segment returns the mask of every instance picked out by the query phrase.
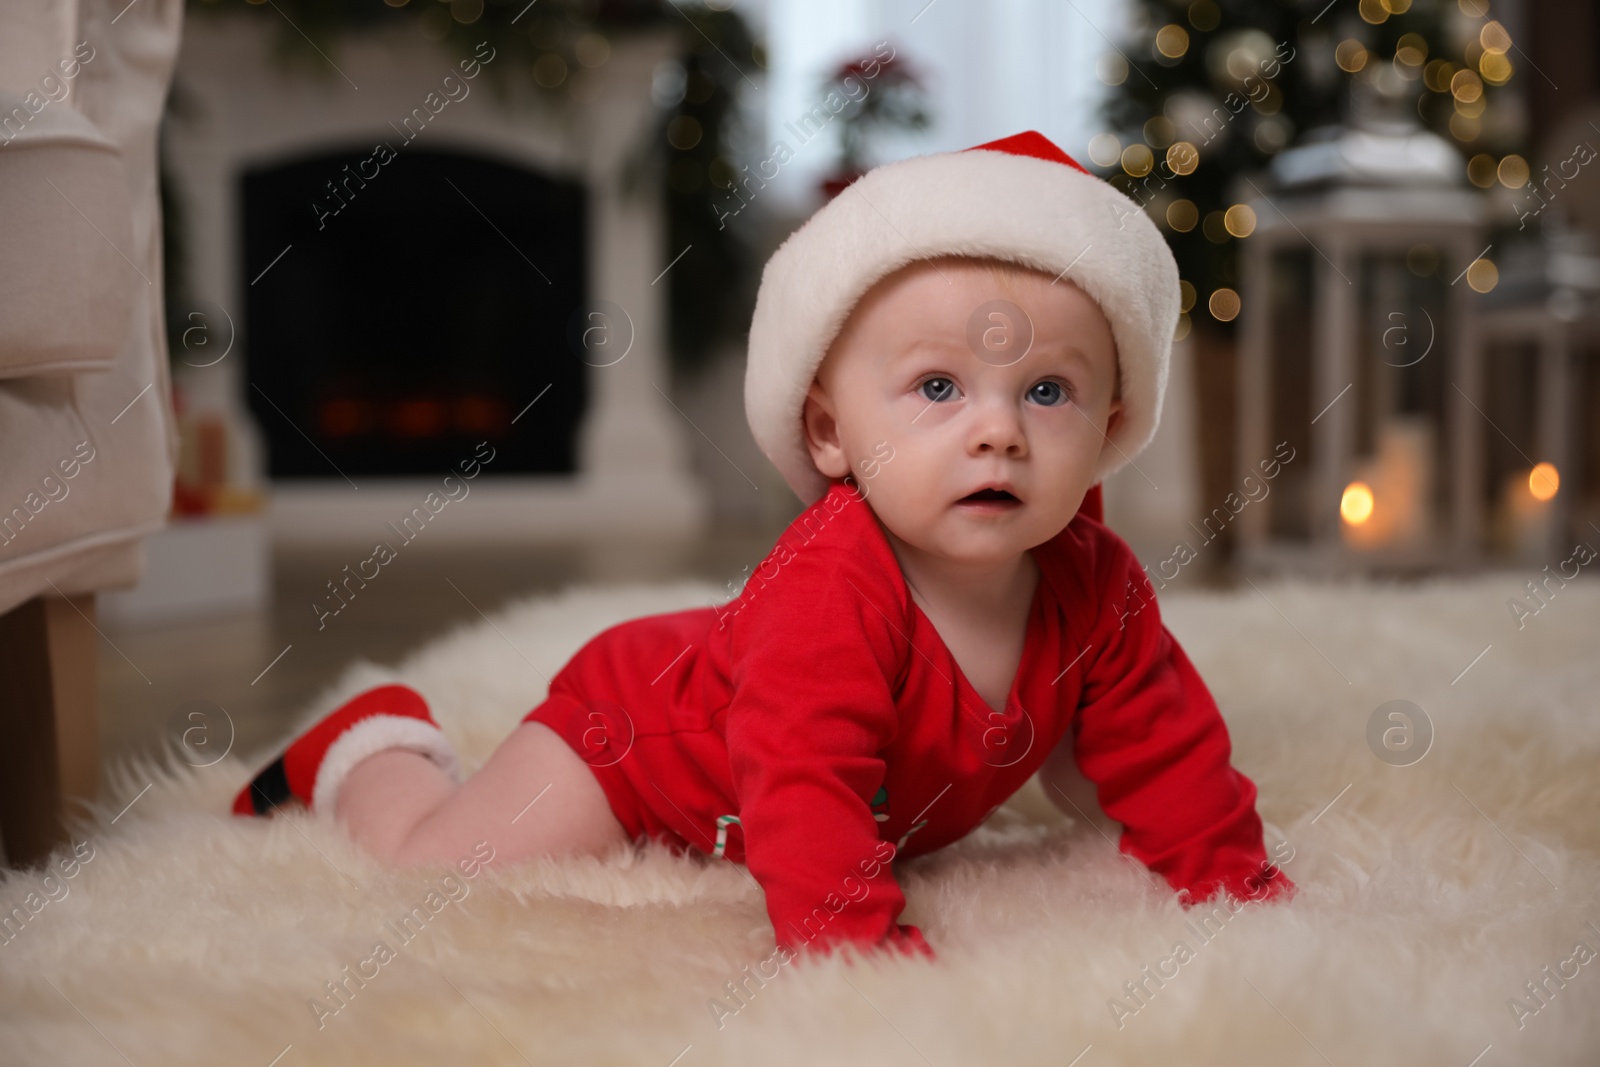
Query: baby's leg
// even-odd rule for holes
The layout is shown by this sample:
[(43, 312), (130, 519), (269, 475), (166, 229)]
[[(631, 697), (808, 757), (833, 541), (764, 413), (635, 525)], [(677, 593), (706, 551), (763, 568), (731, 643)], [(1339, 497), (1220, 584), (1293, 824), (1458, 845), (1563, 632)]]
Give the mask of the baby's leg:
[(488, 841), (498, 862), (511, 863), (541, 855), (603, 854), (629, 840), (588, 764), (554, 731), (540, 722), (524, 722), (499, 746), (479, 771), (457, 787), (429, 758), (407, 749), (386, 749), (359, 762), (342, 785), (335, 804), (335, 817), (368, 852), (401, 866), (437, 862), (453, 863), (472, 856), (477, 842)]

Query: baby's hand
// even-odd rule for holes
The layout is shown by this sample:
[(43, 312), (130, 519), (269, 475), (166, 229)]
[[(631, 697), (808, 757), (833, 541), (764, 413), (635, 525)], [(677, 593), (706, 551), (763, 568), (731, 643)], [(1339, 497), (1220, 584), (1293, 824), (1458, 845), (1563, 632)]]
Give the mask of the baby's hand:
[(1178, 900), (1185, 910), (1207, 904), (1219, 890), (1226, 891), (1228, 895), (1244, 904), (1278, 902), (1288, 902), (1298, 893), (1298, 886), (1276, 865), (1266, 864), (1263, 874), (1246, 876), (1242, 881), (1235, 879), (1214, 885), (1202, 896), (1198, 896), (1187, 889), (1178, 890)]

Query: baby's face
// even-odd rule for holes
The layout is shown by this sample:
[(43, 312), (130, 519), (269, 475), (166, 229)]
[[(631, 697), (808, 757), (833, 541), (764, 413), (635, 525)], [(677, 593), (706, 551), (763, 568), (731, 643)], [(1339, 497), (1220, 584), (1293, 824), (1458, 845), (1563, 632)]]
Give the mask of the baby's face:
[[(943, 259), (915, 263), (882, 280), (859, 302), (824, 360), (804, 406), (806, 440), (819, 471), (833, 478), (853, 473), (876, 516), (894, 536), (924, 552), (949, 560), (979, 563), (1008, 559), (1055, 536), (1072, 519), (1090, 485), (1107, 435), (1121, 417), (1121, 400), (1115, 400), (1117, 365), (1112, 329), (1094, 300), (1067, 279), (1020, 269), (1002, 278), (977, 261)], [(1003, 485), (1012, 498), (972, 498), (988, 485)]]

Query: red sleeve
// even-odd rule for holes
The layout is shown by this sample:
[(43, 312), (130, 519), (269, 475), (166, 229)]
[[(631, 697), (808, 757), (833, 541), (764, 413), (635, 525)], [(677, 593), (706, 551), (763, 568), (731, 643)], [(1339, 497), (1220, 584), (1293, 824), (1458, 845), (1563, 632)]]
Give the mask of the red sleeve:
[(1209, 899), (1220, 886), (1240, 900), (1266, 900), (1295, 890), (1294, 883), (1266, 858), (1254, 782), (1230, 766), (1231, 744), (1225, 723), (1204, 682), (1160, 618), (1155, 593), (1131, 549), (1117, 538), (1100, 589), (1107, 616), (1097, 627), (1094, 642), (1101, 651), (1088, 673), (1074, 726), (1076, 760), (1085, 777), (1094, 783), (1104, 813), (1124, 826), (1119, 848), (1164, 876), (1174, 889), (1189, 892), (1185, 906)]
[(898, 615), (892, 585), (843, 551), (812, 545), (799, 548), (782, 564), (777, 552), (751, 580), (772, 575), (740, 611), (732, 637), (732, 696), (724, 725), (748, 869), (762, 887), (778, 944), (796, 952), (851, 942), (862, 948), (883, 944), (931, 955), (918, 929), (895, 922), (905, 899), (889, 868), (896, 846), (881, 839), (869, 801), (886, 777), (886, 766), (880, 755), (898, 731), (891, 685), (904, 644), (891, 620)]

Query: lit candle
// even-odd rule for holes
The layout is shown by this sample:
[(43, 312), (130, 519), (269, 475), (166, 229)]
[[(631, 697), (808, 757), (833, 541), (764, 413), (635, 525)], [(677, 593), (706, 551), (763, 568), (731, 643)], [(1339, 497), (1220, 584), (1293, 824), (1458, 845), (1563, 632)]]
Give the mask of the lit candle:
[(1432, 427), (1425, 419), (1395, 417), (1381, 426), (1376, 457), (1361, 465), (1343, 492), (1340, 504), (1342, 539), (1347, 546), (1362, 549), (1423, 547), (1431, 534), (1430, 487), (1433, 478)]
[(1519, 469), (1508, 475), (1503, 484), (1502, 503), (1505, 524), (1504, 542), (1517, 561), (1537, 564), (1550, 550), (1553, 516), (1552, 500), (1559, 488), (1559, 474), (1552, 464), (1542, 462), (1529, 469)]

